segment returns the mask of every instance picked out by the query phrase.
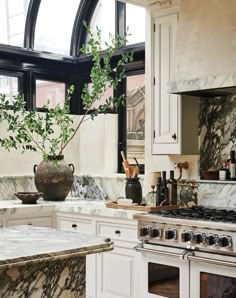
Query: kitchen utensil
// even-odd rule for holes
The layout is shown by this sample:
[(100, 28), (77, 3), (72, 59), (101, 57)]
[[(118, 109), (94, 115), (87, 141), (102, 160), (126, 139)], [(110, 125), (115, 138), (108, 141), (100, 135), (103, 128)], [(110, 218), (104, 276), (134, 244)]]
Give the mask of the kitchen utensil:
[(126, 168), (129, 168), (129, 163), (126, 159), (124, 152), (125, 151), (121, 151), (121, 155), (123, 160), (123, 164), (122, 162), (124, 169)]

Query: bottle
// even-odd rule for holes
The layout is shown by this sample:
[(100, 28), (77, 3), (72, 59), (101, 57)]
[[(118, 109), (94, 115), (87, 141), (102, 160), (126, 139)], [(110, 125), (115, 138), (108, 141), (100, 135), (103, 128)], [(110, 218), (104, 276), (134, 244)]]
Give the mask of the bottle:
[(156, 188), (156, 206), (159, 206), (161, 203), (163, 199), (162, 196), (162, 181), (161, 177), (158, 177)]
[(170, 179), (168, 181), (169, 198), (169, 201), (171, 205), (177, 205), (177, 181), (174, 177), (174, 172), (172, 169), (170, 172)]
[(162, 185), (161, 194), (162, 192), (163, 201), (165, 201), (164, 205), (168, 205), (169, 203), (168, 189), (167, 184), (166, 175), (166, 171), (162, 171)]
[(232, 150), (230, 152), (230, 176), (231, 180), (236, 180), (236, 165), (235, 152), (236, 151)]
[(228, 180), (230, 175), (229, 172), (229, 170), (227, 166), (227, 161), (224, 161), (222, 167), (219, 171), (219, 180), (224, 181)]

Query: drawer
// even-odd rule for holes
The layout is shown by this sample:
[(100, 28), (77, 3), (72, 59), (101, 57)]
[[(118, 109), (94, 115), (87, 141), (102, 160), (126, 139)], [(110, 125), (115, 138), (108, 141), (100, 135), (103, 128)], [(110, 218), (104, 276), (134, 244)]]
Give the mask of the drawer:
[(112, 239), (113, 241), (117, 240), (122, 241), (136, 242), (138, 241), (137, 236), (137, 226), (133, 225), (127, 225), (110, 223), (104, 222), (99, 222), (98, 220), (96, 228), (98, 237), (99, 236), (108, 237)]
[(61, 229), (77, 231), (83, 233), (92, 234), (92, 222), (91, 220), (81, 219), (74, 219), (63, 217), (57, 217), (57, 228)]
[(52, 217), (48, 216), (49, 217), (44, 217), (36, 218), (38, 217), (32, 218), (26, 218), (8, 219), (6, 221), (6, 226), (26, 225), (28, 224), (36, 226), (45, 227), (50, 227), (50, 229), (53, 225), (52, 224)]

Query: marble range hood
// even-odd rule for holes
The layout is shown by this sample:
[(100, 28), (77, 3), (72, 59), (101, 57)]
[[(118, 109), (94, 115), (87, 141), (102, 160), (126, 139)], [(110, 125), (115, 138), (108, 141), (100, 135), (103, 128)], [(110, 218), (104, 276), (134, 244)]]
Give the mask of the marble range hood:
[(174, 56), (172, 75), (169, 86), (169, 92), (177, 94), (186, 94), (198, 96), (216, 96), (236, 94), (236, 0), (230, 0), (225, 1), (219, 0), (181, 0), (176, 42), (176, 52)]

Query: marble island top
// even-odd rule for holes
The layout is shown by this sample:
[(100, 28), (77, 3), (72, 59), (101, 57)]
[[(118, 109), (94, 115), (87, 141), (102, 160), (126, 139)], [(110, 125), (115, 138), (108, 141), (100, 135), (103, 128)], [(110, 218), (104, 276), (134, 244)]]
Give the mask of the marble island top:
[(47, 211), (68, 212), (72, 213), (89, 215), (94, 216), (101, 216), (117, 218), (129, 219), (133, 219), (134, 214), (140, 213), (140, 211), (132, 210), (107, 208), (104, 201), (97, 201), (81, 200), (77, 198), (69, 197), (64, 201), (62, 202), (46, 201), (42, 199), (38, 199), (37, 204), (22, 204), (20, 200), (0, 200), (0, 215), (17, 214), (23, 214), (33, 212)]
[(23, 264), (29, 262), (38, 261), (42, 259), (64, 259), (67, 257), (78, 256), (82, 256), (93, 253), (108, 251), (113, 250), (112, 242), (105, 238), (79, 233), (48, 228), (31, 226), (27, 225), (22, 225), (9, 228), (4, 228), (0, 229), (0, 268), (12, 265)]

